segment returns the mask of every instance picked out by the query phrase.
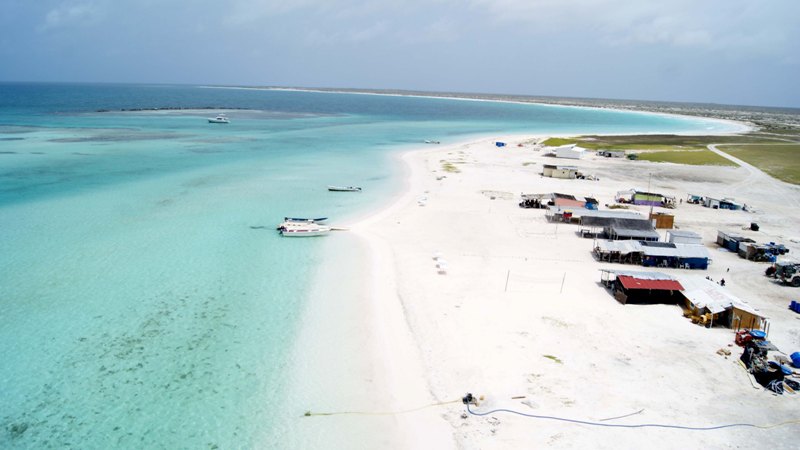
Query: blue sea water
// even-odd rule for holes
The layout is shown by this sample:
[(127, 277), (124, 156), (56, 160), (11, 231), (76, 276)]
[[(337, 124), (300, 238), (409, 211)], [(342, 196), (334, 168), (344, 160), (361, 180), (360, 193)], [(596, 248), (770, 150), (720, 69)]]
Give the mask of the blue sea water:
[[(401, 188), (401, 173), (393, 156), (428, 139), (453, 142), (473, 137), (518, 133), (720, 132), (727, 126), (719, 122), (617, 111), (430, 98), (168, 86), (0, 83), (0, 410), (0, 448), (294, 448), (320, 445), (319, 436), (306, 441), (281, 411), (303, 412), (293, 402), (295, 344), (305, 314), (317, 307), (309, 302), (319, 266), (355, 258), (343, 276), (354, 278), (363, 273), (357, 244), (344, 234), (312, 239), (281, 239), (272, 229), (285, 216), (327, 216), (342, 224), (380, 206)], [(362, 186), (360, 194), (328, 193), (327, 184)], [(343, 447), (382, 445), (361, 436), (340, 442)], [(328, 301), (346, 305), (350, 292), (331, 288)], [(206, 118), (224, 110), (232, 120), (228, 125), (208, 124)], [(357, 301), (349, 311), (357, 322)], [(326, 335), (345, 332), (334, 327)]]

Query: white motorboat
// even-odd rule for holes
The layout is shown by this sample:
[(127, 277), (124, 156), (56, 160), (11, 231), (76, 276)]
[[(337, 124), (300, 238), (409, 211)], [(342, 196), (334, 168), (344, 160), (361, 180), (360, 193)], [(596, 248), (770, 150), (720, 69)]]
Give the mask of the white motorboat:
[(363, 189), (361, 187), (347, 186), (329, 186), (327, 187), (329, 191), (340, 192), (359, 192)]
[(217, 123), (226, 124), (230, 123), (228, 118), (223, 114), (222, 113), (213, 118), (208, 118), (208, 122), (211, 123)]
[(331, 227), (317, 224), (298, 224), (296, 223), (289, 226), (284, 226), (280, 228), (281, 235), (285, 237), (306, 237), (326, 235), (331, 231)]
[(276, 229), (280, 231), (285, 228), (293, 228), (314, 225), (319, 225), (327, 219), (327, 217), (315, 218), (301, 218), (285, 217), (283, 222), (278, 225)]

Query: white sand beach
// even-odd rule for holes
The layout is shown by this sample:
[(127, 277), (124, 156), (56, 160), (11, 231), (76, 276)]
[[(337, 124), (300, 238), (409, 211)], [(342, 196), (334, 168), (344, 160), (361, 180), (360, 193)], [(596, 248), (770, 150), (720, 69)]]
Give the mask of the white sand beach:
[[(579, 237), (579, 225), (548, 223), (543, 210), (518, 208), (520, 193), (561, 193), (598, 198), (601, 207), (612, 202), (616, 192), (634, 187), (686, 199), (688, 193), (716, 197), (732, 197), (753, 211), (716, 210), (684, 202), (673, 210), (654, 209), (675, 214), (675, 226), (700, 233), (713, 261), (708, 270), (658, 269), (666, 274), (726, 279), (726, 289), (755, 308), (770, 320), (769, 339), (787, 355), (800, 350), (800, 316), (786, 309), (790, 301), (800, 299), (800, 289), (783, 286), (763, 275), (767, 264), (748, 261), (715, 245), (717, 230), (734, 231), (760, 242), (778, 241), (790, 248), (790, 256), (800, 253), (800, 188), (769, 178), (753, 166), (733, 167), (686, 166), (590, 156), (581, 160), (554, 160), (530, 145), (516, 146), (535, 137), (512, 136), (500, 138), (510, 145), (497, 149), (494, 139), (409, 152), (402, 158), (411, 167), (407, 190), (393, 205), (353, 227), (354, 233), (364, 238), (373, 255), (369, 319), (374, 330), (372, 349), (377, 373), (382, 374), (396, 410), (405, 410), (429, 404), (456, 400), (468, 392), (485, 397), (474, 412), (503, 408), (529, 414), (614, 424), (662, 424), (701, 427), (739, 423), (771, 425), (800, 418), (800, 394), (777, 396), (756, 385), (737, 361), (742, 349), (734, 345), (734, 331), (721, 327), (707, 328), (691, 323), (675, 305), (620, 305), (600, 283), (600, 268), (650, 270), (640, 266), (600, 263), (592, 256), (593, 240)], [(610, 428), (531, 418), (500, 411), (484, 417), (468, 415), (461, 402), (395, 415), (404, 438), (396, 446), (443, 449), (566, 448), (729, 448), (767, 445), (772, 448), (796, 448), (798, 424), (766, 429), (741, 427), (707, 431), (655, 428)], [(569, 180), (541, 177), (542, 164), (572, 164), (600, 180)], [(438, 272), (434, 255), (446, 260), (446, 275)], [(760, 232), (744, 230), (753, 221), (760, 225)], [(452, 164), (458, 171), (444, 171), (444, 163)], [(631, 206), (646, 215), (650, 207)], [(719, 349), (731, 350), (731, 356), (716, 354)]]

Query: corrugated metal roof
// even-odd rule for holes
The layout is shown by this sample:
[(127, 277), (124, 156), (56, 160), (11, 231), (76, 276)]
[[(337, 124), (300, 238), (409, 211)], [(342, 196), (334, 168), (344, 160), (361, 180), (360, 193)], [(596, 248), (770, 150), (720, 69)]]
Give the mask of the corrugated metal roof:
[(719, 313), (729, 308), (734, 307), (760, 317), (765, 317), (750, 305), (742, 300), (731, 294), (723, 287), (712, 281), (696, 276), (681, 277), (682, 283), (686, 285), (686, 289), (682, 294), (699, 308), (706, 308), (714, 314)]
[(608, 252), (619, 252), (623, 254), (640, 252), (648, 256), (670, 256), (682, 258), (709, 258), (710, 256), (707, 249), (701, 245), (674, 243), (676, 244), (660, 243), (669, 245), (654, 245), (650, 242), (642, 242), (634, 240), (624, 241), (616, 241), (598, 240), (597, 245), (601, 251)]
[(674, 243), (665, 242), (651, 241), (644, 241), (646, 242), (641, 242), (642, 247), (653, 247), (672, 248), (676, 248)]
[(606, 272), (618, 276), (628, 276), (641, 279), (660, 280), (675, 280), (675, 277), (661, 272), (643, 271), (636, 271), (621, 269), (598, 269), (602, 272)]
[(567, 194), (559, 193), (545, 193), (541, 194), (521, 194), (521, 199), (542, 199), (546, 198), (549, 199), (562, 198), (574, 200), (578, 200), (575, 196)]
[(617, 278), (626, 289), (636, 289), (659, 290), (682, 291), (683, 287), (677, 280), (657, 280), (637, 278), (625, 275), (618, 275)]
[(631, 240), (613, 241), (615, 240), (598, 240), (596, 243), (602, 252), (618, 252), (622, 254), (628, 254), (634, 252), (642, 252), (639, 241)]
[[(603, 210), (592, 210), (584, 208), (569, 208), (569, 211), (573, 213), (573, 217), (581, 217), (583, 225), (594, 226), (584, 222), (585, 219), (590, 218), (627, 219), (631, 219), (648, 220), (643, 216), (637, 212), (629, 211)], [(547, 208), (553, 214), (562, 214), (564, 209), (557, 206), (551, 206)], [(598, 226), (604, 226), (604, 224), (599, 224)]]
[(671, 256), (683, 258), (709, 258), (708, 250), (703, 245), (683, 244), (674, 244), (676, 248), (660, 247), (649, 247), (647, 246), (643, 247), (643, 253), (648, 256)]
[(691, 238), (702, 239), (702, 236), (697, 233), (693, 231), (683, 230), (668, 230), (667, 233), (673, 236), (678, 237)]
[(581, 220), (584, 225), (602, 227), (615, 227), (620, 229), (641, 230), (654, 230), (651, 221), (641, 216), (637, 217), (614, 216), (610, 217), (586, 216)]
[(658, 239), (661, 236), (656, 232), (651, 230), (643, 229), (623, 228), (619, 228), (616, 226), (612, 226), (610, 227), (615, 235), (621, 237), (633, 237), (654, 238)]

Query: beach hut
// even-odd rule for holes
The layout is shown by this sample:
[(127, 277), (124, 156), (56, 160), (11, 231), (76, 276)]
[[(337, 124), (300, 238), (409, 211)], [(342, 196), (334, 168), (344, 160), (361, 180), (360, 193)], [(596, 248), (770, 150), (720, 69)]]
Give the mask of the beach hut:
[(621, 210), (592, 210), (588, 209), (582, 213), (583, 219), (581, 223), (583, 225), (602, 228), (603, 227), (615, 223), (615, 220), (620, 219), (627, 219), (647, 222), (646, 218), (636, 211), (620, 209)]
[(630, 240), (626, 241), (615, 241), (597, 240), (594, 253), (598, 260), (603, 261), (643, 265), (649, 267), (656, 267), (692, 269), (707, 269), (709, 261), (709, 254), (706, 248), (701, 245), (664, 243), (660, 242)]
[(742, 210), (742, 205), (735, 202), (731, 198), (718, 199), (706, 197), (703, 202), (704, 206), (709, 207), (713, 209), (738, 210)]
[(557, 197), (553, 199), (554, 206), (564, 207), (585, 208), (585, 202), (574, 198), (569, 198)]
[(580, 147), (575, 144), (568, 144), (553, 148), (551, 152), (554, 156), (558, 158), (575, 159), (582, 159), (585, 154), (586, 154), (586, 150)]
[(664, 242), (649, 242), (645, 241), (640, 243), (642, 247), (642, 265), (653, 267), (666, 267), (690, 269), (707, 269), (710, 257), (707, 249), (703, 245), (683, 244), (679, 244)]
[[(604, 222), (603, 231), (604, 236), (611, 240), (627, 240), (650, 241), (658, 241), (660, 236), (653, 227), (651, 222), (647, 219), (619, 218), (604, 218), (599, 221)], [(593, 220), (589, 220), (590, 224), (598, 222)]]
[(626, 154), (625, 151), (604, 150), (600, 150), (596, 152), (598, 156), (600, 156), (612, 158), (625, 158)]
[(684, 304), (687, 311), (692, 315), (705, 318), (709, 327), (715, 324), (736, 329), (743, 328), (761, 330), (767, 329), (768, 321), (760, 312), (744, 301), (736, 297), (723, 287), (714, 282), (704, 278), (694, 276), (686, 277), (681, 276), (680, 280), (685, 289), (680, 293), (684, 298)]
[(752, 239), (736, 234), (720, 231), (718, 230), (717, 240), (717, 244), (733, 252), (739, 252), (740, 247), (743, 248), (749, 243), (754, 243), (756, 242)]
[(628, 189), (630, 190), (616, 192), (616, 200), (621, 203), (631, 203), (637, 205), (654, 206), (668, 208), (675, 208), (675, 198), (657, 193), (646, 192), (635, 189)]
[(672, 229), (674, 225), (674, 215), (665, 213), (658, 212), (656, 213), (651, 213), (649, 217), (652, 222), (653, 220), (654, 227), (657, 229)]
[(579, 200), (573, 195), (558, 193), (549, 193), (547, 194), (522, 194), (520, 206), (526, 208), (539, 208), (544, 206), (542, 205), (575, 208), (585, 208), (585, 201)]
[(759, 244), (748, 242), (743, 242), (739, 244), (738, 255), (743, 258), (748, 260), (760, 262), (776, 262), (777, 256), (781, 254), (774, 244)]
[(552, 165), (544, 164), (543, 169), (542, 175), (548, 177), (564, 179), (577, 179), (579, 170), (576, 166), (568, 166)]
[(702, 236), (701, 236), (695, 232), (686, 230), (668, 230), (667, 233), (667, 241), (671, 243), (691, 244), (698, 245), (702, 245)]
[(704, 204), (705, 200), (705, 198), (706, 197), (693, 194), (689, 194), (687, 197), (687, 203), (696, 204)]
[(642, 249), (639, 241), (625, 241), (597, 240), (595, 243), (594, 254), (599, 261), (612, 262), (627, 264), (641, 265), (642, 259)]
[(562, 221), (562, 217), (565, 212), (569, 211), (572, 222), (593, 228), (592, 235), (601, 232), (603, 227), (611, 223), (616, 219), (630, 219), (643, 221), (649, 223), (646, 219), (637, 212), (633, 211), (617, 210), (596, 210), (592, 209), (575, 207), (562, 207), (553, 205), (548, 207), (546, 214), (546, 218), (551, 221)]
[(642, 227), (631, 228), (627, 228), (623, 225), (611, 225), (604, 227), (604, 235), (612, 240), (627, 240), (650, 241), (659, 241), (660, 236), (656, 231)]
[(663, 206), (663, 196), (660, 194), (644, 192), (640, 192), (636, 191), (632, 198), (632, 203), (636, 205)]
[(677, 304), (684, 298), (679, 294), (683, 289), (682, 285), (672, 276), (658, 272), (642, 272), (618, 270), (601, 269), (601, 281), (607, 288), (611, 290), (616, 300), (623, 304), (631, 303), (636, 304)]

